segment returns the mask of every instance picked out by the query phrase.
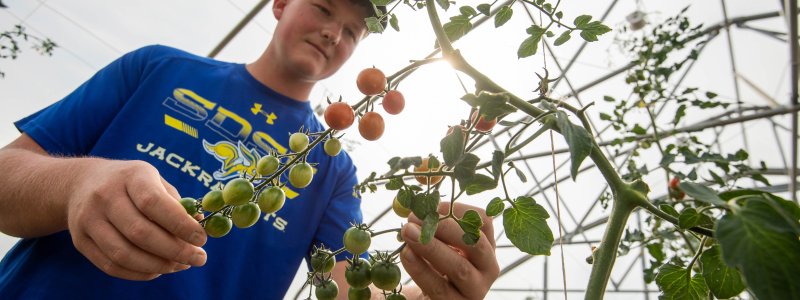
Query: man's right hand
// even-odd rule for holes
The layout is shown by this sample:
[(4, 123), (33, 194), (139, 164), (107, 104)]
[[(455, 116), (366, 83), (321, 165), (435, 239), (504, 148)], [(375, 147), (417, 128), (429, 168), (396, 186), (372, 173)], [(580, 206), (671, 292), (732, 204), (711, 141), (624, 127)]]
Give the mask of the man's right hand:
[(67, 225), (76, 248), (103, 272), (116, 277), (132, 280), (151, 280), (163, 274), (185, 270), (192, 266), (203, 266), (206, 261), (206, 253), (200, 246), (205, 244), (207, 237), (201, 225), (185, 211), (178, 201), (180, 197), (176, 189), (164, 180), (153, 166), (143, 161), (124, 161), (95, 159), (89, 162), (87, 167), (78, 175), (67, 203)]

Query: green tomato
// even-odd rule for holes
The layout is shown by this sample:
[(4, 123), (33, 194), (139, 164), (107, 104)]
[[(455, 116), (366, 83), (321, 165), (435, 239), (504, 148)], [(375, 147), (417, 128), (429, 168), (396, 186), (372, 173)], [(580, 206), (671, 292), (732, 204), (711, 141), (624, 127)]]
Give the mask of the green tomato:
[(184, 208), (189, 215), (193, 216), (197, 214), (198, 213), (197, 202), (195, 199), (188, 197), (184, 197), (179, 200), (180, 203)]
[(371, 299), (371, 290), (368, 288), (364, 288), (358, 289), (351, 287), (348, 290), (348, 300), (367, 300)]
[(274, 156), (268, 155), (259, 159), (257, 163), (256, 169), (257, 173), (261, 176), (267, 176), (273, 173), (277, 170), (280, 165), (280, 160)]
[(338, 292), (338, 286), (335, 281), (331, 280), (332, 279), (327, 279), (316, 285), (315, 286), (315, 294), (317, 299), (324, 300), (328, 300), (337, 298)]
[(230, 181), (224, 186), (223, 191), (223, 199), (225, 204), (232, 205), (242, 205), (247, 203), (253, 197), (254, 193), (254, 187), (252, 183), (248, 180), (243, 178), (237, 178)]
[(386, 295), (386, 300), (406, 300), (406, 297), (403, 295), (398, 293), (394, 293), (387, 296)]
[(390, 262), (383, 261), (379, 261), (371, 266), (370, 272), (371, 278), (374, 286), (380, 289), (385, 290), (392, 290), (396, 288), (400, 282), (401, 277), (401, 273), (399, 268), (397, 265)]
[(324, 144), (324, 152), (330, 156), (337, 156), (340, 152), (342, 147), (341, 143), (338, 139), (334, 138), (329, 138)]
[(281, 209), (285, 202), (285, 192), (280, 188), (275, 186), (271, 186), (261, 191), (258, 197), (258, 205), (262, 212), (269, 214), (273, 213)]
[(301, 132), (297, 132), (299, 133), (293, 133), (290, 137), (289, 142), (289, 146), (292, 152), (300, 152), (304, 150), (305, 150), (309, 143), (309, 139), (308, 136)]
[(225, 203), (223, 197), (223, 192), (220, 190), (214, 190), (209, 192), (203, 197), (201, 205), (202, 205), (204, 211), (210, 212), (214, 212), (218, 211), (224, 207)]
[(395, 197), (392, 204), (392, 208), (395, 213), (399, 216), (403, 218), (407, 218), (410, 215), (411, 211), (410, 209), (403, 206), (396, 197)]
[(289, 172), (289, 181), (294, 187), (301, 188), (305, 188), (311, 183), (313, 175), (313, 170), (310, 164), (303, 162), (292, 166)]
[(253, 226), (258, 220), (261, 214), (261, 210), (257, 204), (250, 202), (234, 207), (231, 215), (233, 223), (237, 228), (247, 228)]
[(371, 243), (371, 234), (366, 230), (355, 227), (350, 227), (345, 233), (343, 237), (343, 243), (346, 250), (355, 255), (361, 254), (366, 251), (369, 247)]
[(311, 257), (311, 264), (313, 271), (321, 273), (326, 273), (330, 272), (333, 268), (335, 264), (335, 258), (330, 251), (322, 250), (317, 250)]
[(359, 289), (368, 287), (372, 283), (370, 269), (370, 265), (369, 261), (363, 258), (358, 258), (359, 263), (354, 265), (355, 264), (350, 264), (346, 269), (345, 274), (346, 280), (350, 286)]
[(217, 238), (224, 236), (229, 233), (232, 227), (232, 223), (231, 219), (227, 217), (220, 214), (216, 214), (211, 217), (207, 219), (205, 223), (204, 228), (207, 234), (212, 237)]

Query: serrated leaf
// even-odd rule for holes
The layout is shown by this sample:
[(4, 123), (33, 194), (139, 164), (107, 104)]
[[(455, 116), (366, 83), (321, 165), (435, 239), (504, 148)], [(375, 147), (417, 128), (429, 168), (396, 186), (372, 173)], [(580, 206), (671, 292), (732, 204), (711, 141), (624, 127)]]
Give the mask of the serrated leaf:
[(497, 28), (503, 25), (507, 22), (509, 21), (513, 14), (513, 9), (509, 6), (504, 6), (499, 9), (499, 10), (495, 16), (494, 21), (495, 28)]
[(384, 29), (382, 25), (376, 17), (368, 17), (370, 18), (365, 18), (365, 19), (367, 26), (368, 32), (373, 33), (381, 33), (385, 30)]
[(490, 10), (491, 6), (492, 5), (485, 3), (477, 6), (477, 10), (481, 13), (487, 16), (491, 15), (490, 14)]
[(429, 215), (434, 215), (438, 217), (437, 209), (439, 204), (440, 198), (438, 191), (435, 191), (429, 194), (418, 194), (414, 196), (410, 208), (412, 211), (418, 218), (423, 219)]
[(704, 215), (698, 213), (696, 209), (690, 207), (683, 210), (680, 215), (678, 219), (678, 227), (685, 230), (694, 227), (699, 226), (703, 220), (702, 220)]
[(716, 206), (724, 207), (728, 207), (727, 203), (719, 197), (715, 191), (705, 186), (691, 182), (682, 182), (678, 185), (684, 192), (693, 198), (700, 201)]
[(470, 180), (474, 176), (476, 167), (479, 162), (479, 158), (475, 154), (471, 153), (466, 153), (461, 160), (454, 169), (454, 175), (456, 179), (460, 182), (464, 180)]
[(572, 124), (568, 119), (567, 114), (559, 110), (556, 114), (556, 121), (561, 131), (561, 133), (569, 147), (571, 163), (571, 175), (573, 180), (575, 180), (581, 163), (586, 157), (590, 155), (593, 147), (593, 140), (585, 128)]
[(576, 17), (576, 18), (573, 23), (577, 28), (580, 28), (585, 25), (591, 20), (592, 16), (588, 15), (583, 15)]
[(797, 219), (787, 220), (781, 212), (788, 213), (783, 205), (774, 206), (768, 203), (769, 199), (759, 196), (746, 197), (740, 201), (743, 205), (726, 214), (717, 222), (714, 233), (715, 238), (719, 240), (723, 259), (728, 266), (737, 268), (741, 273), (745, 281), (757, 298), (762, 299), (800, 299), (800, 285), (796, 284), (797, 278), (800, 278), (800, 240), (795, 229), (799, 225)]
[(472, 179), (470, 179), (468, 184), (465, 189), (467, 195), (472, 195), (480, 193), (484, 191), (491, 190), (497, 187), (497, 182), (492, 178), (482, 174), (475, 174)]
[(550, 216), (543, 207), (535, 202), (533, 198), (521, 196), (514, 201), (514, 206), (507, 208), (503, 214), (503, 223), (506, 235), (512, 243), (514, 245), (523, 252), (533, 255), (549, 255), (554, 241), (553, 234), (546, 221)]
[(571, 37), (571, 30), (566, 30), (568, 31), (564, 31), (554, 42), (554, 46), (559, 46), (567, 42)]
[(655, 281), (662, 293), (659, 296), (659, 300), (665, 299), (686, 300), (703, 300), (707, 298), (708, 289), (701, 274), (696, 274), (691, 277), (689, 272), (682, 267), (671, 264), (665, 264), (660, 267), (656, 276)]
[(486, 210), (486, 214), (491, 217), (497, 216), (498, 215), (505, 209), (505, 205), (504, 200), (499, 197), (496, 197), (490, 201), (487, 206)]
[(450, 4), (449, 0), (436, 0), (437, 4), (443, 9), (446, 11), (449, 8)]
[(741, 275), (738, 270), (728, 267), (723, 261), (720, 253), (719, 244), (705, 250), (701, 256), (700, 261), (702, 265), (702, 273), (707, 286), (716, 297), (720, 299), (724, 299), (731, 298), (741, 293), (745, 288)]
[(461, 6), (459, 9), (460, 13), (463, 15), (470, 17), (478, 14), (478, 13), (475, 9), (470, 6)]
[(474, 245), (479, 240), (480, 236), (480, 229), (483, 225), (482, 220), (480, 216), (476, 211), (472, 210), (468, 210), (458, 222), (458, 223), (464, 232), (462, 239), (467, 245)]
[(403, 180), (404, 179), (397, 177), (399, 178), (392, 178), (386, 185), (386, 189), (389, 190), (397, 190), (401, 188), (404, 185)]
[(399, 32), (400, 30), (399, 25), (399, 21), (395, 14), (391, 14), (390, 16), (389, 23), (390, 25), (394, 30)]
[(446, 165), (451, 166), (455, 165), (464, 153), (464, 143), (465, 145), (464, 135), (457, 131), (461, 130), (453, 130), (453, 132), (443, 138), (440, 142), (440, 151), (442, 152), (444, 161)]
[(435, 234), (436, 230), (438, 226), (439, 218), (438, 214), (428, 214), (423, 220), (420, 238), (420, 242), (423, 244), (428, 244), (432, 239)]

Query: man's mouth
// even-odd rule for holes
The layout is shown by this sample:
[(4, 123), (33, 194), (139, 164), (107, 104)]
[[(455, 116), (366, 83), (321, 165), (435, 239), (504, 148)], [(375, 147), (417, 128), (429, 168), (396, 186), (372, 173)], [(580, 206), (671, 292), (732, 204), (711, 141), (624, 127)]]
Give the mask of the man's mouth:
[(326, 53), (322, 48), (311, 42), (308, 42), (309, 46), (310, 45), (320, 53), (326, 60), (328, 59), (328, 55)]

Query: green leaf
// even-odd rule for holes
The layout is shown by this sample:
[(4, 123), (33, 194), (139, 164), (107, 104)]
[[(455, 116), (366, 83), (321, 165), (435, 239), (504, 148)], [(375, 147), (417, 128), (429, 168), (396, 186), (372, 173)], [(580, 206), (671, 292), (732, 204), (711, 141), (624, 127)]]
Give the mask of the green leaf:
[(685, 104), (681, 104), (676, 111), (675, 114), (673, 121), (673, 124), (676, 125), (679, 123), (682, 118), (686, 115), (685, 110), (686, 112), (687, 107)]
[(645, 129), (638, 124), (635, 124), (634, 129), (633, 127), (632, 132), (638, 135), (643, 135), (647, 133)]
[(587, 23), (576, 27), (581, 30), (581, 37), (590, 42), (593, 41), (598, 41), (597, 36), (604, 34), (612, 30), (611, 29), (599, 21), (592, 21), (594, 22)]
[(508, 103), (509, 97), (507, 93), (494, 93), (483, 91), (478, 94), (478, 101), (482, 103), (479, 110), (479, 114), (487, 120), (489, 120), (508, 114), (515, 112), (517, 109)]
[(576, 18), (573, 23), (577, 28), (580, 28), (586, 24), (591, 20), (592, 16), (588, 15), (583, 15), (576, 17)]
[(568, 31), (564, 31), (554, 42), (554, 46), (559, 46), (563, 44), (568, 41), (571, 37), (571, 30), (566, 30)]
[(490, 11), (491, 5), (486, 3), (476, 6), (478, 11), (486, 16), (488, 16), (490, 15)]
[(513, 14), (513, 11), (510, 6), (504, 6), (499, 9), (499, 10), (495, 16), (494, 21), (495, 28), (497, 28), (505, 24), (505, 23), (509, 21)]
[(746, 196), (740, 202), (744, 204), (739, 207), (734, 207), (732, 213), (728, 213), (717, 222), (714, 235), (720, 242), (722, 257), (726, 264), (741, 271), (745, 281), (757, 298), (762, 299), (800, 299), (800, 287), (797, 283), (797, 278), (800, 278), (800, 240), (794, 228), (798, 226), (797, 219), (789, 221), (780, 212), (787, 212), (783, 205), (772, 206), (766, 198), (758, 196)]
[(684, 192), (690, 196), (695, 199), (715, 206), (726, 207), (728, 206), (726, 202), (720, 198), (715, 191), (705, 186), (691, 182), (682, 182), (678, 185)]
[(389, 4), (392, 0), (371, 0), (372, 3), (377, 6), (385, 6)]
[(414, 196), (410, 208), (412, 211), (418, 218), (423, 219), (429, 215), (433, 215), (438, 217), (437, 209), (439, 204), (440, 198), (438, 191), (435, 191), (429, 194), (418, 194)]
[(731, 298), (741, 293), (745, 288), (741, 275), (738, 270), (729, 267), (723, 262), (718, 244), (705, 250), (701, 256), (700, 261), (702, 265), (702, 273), (706, 283), (711, 291), (717, 298), (722, 299)]
[(502, 166), (504, 159), (505, 159), (504, 154), (501, 150), (496, 150), (493, 152), (492, 165), (492, 173), (494, 177), (495, 181), (497, 181), (502, 171)]
[(420, 238), (420, 242), (423, 244), (428, 244), (432, 239), (435, 234), (436, 230), (438, 226), (439, 218), (438, 214), (428, 214), (423, 220), (422, 228)]
[(478, 13), (475, 9), (470, 6), (461, 6), (459, 9), (459, 10), (462, 16), (463, 15), (470, 17), (478, 14)]
[(652, 244), (648, 244), (646, 247), (648, 251), (649, 254), (658, 262), (659, 262), (663, 261), (666, 257), (666, 255), (663, 250), (663, 244), (659, 243), (654, 243)]
[(455, 166), (454, 171), (454, 177), (460, 182), (466, 180), (470, 180), (474, 176), (476, 167), (479, 162), (479, 158), (475, 154), (471, 153), (466, 153), (463, 157), (461, 161)]
[(563, 12), (559, 11), (560, 12), (557, 12), (554, 14), (557, 19), (559, 19), (563, 18)]
[(518, 50), (518, 58), (522, 58), (527, 57), (534, 55), (537, 51), (539, 42), (540, 42), (545, 31), (545, 29), (540, 27), (536, 25), (532, 25), (532, 26), (525, 30), (530, 36), (523, 41), (520, 46)]
[(698, 213), (696, 209), (691, 207), (683, 210), (680, 215), (678, 219), (678, 227), (685, 230), (698, 226), (704, 223), (704, 219), (705, 215)]
[(717, 95), (717, 94), (713, 92), (708, 91), (707, 93), (706, 91), (706, 96), (708, 99), (712, 99), (718, 96)]
[(365, 19), (367, 26), (368, 32), (373, 33), (381, 33), (385, 30), (384, 29), (382, 25), (376, 17), (368, 17), (370, 18), (365, 18)]
[[(442, 26), (449, 40), (453, 42), (459, 39), (472, 29), (473, 26), (467, 18), (454, 18)], [(448, 0), (441, 0), (446, 1)]]
[(516, 175), (518, 176), (523, 183), (525, 183), (527, 182), (527, 178), (526, 177), (522, 171), (515, 167), (514, 167)]
[(482, 220), (479, 214), (474, 210), (468, 210), (458, 222), (458, 223), (464, 232), (462, 239), (467, 245), (474, 245), (479, 240), (480, 236), (480, 229), (483, 225)]
[(503, 223), (506, 235), (512, 243), (523, 252), (533, 255), (549, 255), (554, 241), (553, 234), (546, 221), (550, 216), (543, 207), (537, 204), (533, 198), (522, 196), (514, 200), (514, 206), (507, 208), (503, 214)]
[(490, 201), (487, 206), (486, 211), (487, 215), (491, 217), (497, 216), (498, 215), (505, 209), (505, 205), (504, 200), (499, 197), (496, 197)]
[(412, 206), (414, 195), (412, 192), (404, 189), (400, 189), (402, 190), (399, 190), (396, 197), (397, 197), (399, 203), (404, 207), (408, 208)]
[(482, 174), (475, 174), (473, 178), (469, 182), (466, 188), (461, 187), (466, 190), (466, 195), (472, 195), (477, 194), (484, 191), (491, 190), (497, 187), (497, 181), (490, 177)]
[(659, 205), (659, 209), (660, 209), (668, 214), (673, 216), (676, 218), (678, 218), (680, 214), (677, 211), (673, 206), (666, 204), (663, 204)]
[(449, 8), (450, 4), (449, 0), (436, 0), (437, 4), (443, 9), (446, 11)]
[(391, 14), (390, 16), (389, 23), (390, 25), (394, 30), (399, 32), (400, 30), (399, 25), (399, 21), (395, 14)]
[(659, 300), (669, 299), (682, 300), (703, 300), (707, 298), (708, 289), (701, 274), (696, 274), (691, 277), (689, 272), (682, 267), (671, 264), (665, 264), (660, 267), (656, 276), (655, 281), (662, 293), (659, 296)]
[(399, 178), (394, 178), (389, 181), (386, 185), (386, 189), (389, 190), (397, 190), (404, 186), (403, 179), (398, 177)]
[(464, 135), (458, 130), (453, 130), (453, 133), (446, 136), (441, 140), (440, 145), (440, 149), (443, 154), (443, 158), (446, 165), (451, 166), (455, 165), (464, 153), (464, 142), (465, 144)]
[(571, 163), (571, 175), (573, 180), (575, 180), (581, 163), (585, 158), (591, 154), (593, 143), (592, 137), (589, 134), (584, 128), (573, 124), (569, 121), (567, 115), (562, 111), (556, 112), (556, 121), (569, 147)]

